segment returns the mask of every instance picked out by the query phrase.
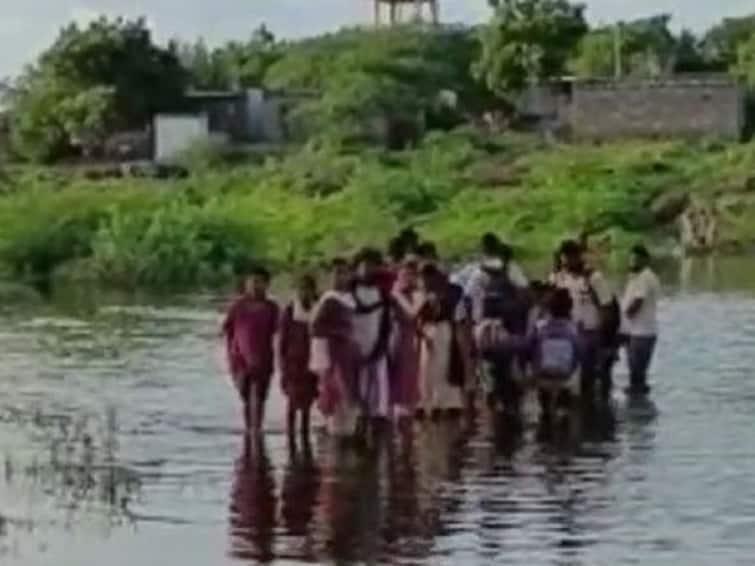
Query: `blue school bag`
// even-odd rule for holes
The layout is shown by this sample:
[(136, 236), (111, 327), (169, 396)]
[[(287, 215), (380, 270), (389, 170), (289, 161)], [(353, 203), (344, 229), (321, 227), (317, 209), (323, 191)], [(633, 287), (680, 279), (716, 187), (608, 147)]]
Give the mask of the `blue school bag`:
[(577, 331), (572, 322), (551, 320), (544, 324), (537, 332), (537, 370), (540, 377), (562, 381), (570, 379), (579, 366), (579, 348)]

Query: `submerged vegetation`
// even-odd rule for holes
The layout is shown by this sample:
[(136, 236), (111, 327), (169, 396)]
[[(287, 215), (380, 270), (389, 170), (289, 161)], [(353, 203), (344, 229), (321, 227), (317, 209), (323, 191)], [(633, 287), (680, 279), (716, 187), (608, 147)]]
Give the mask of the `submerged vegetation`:
[(480, 233), (493, 229), (508, 238), (522, 255), (537, 256), (548, 253), (560, 238), (584, 231), (616, 250), (642, 237), (670, 252), (677, 241), (678, 224), (657, 210), (657, 200), (680, 193), (699, 201), (713, 203), (720, 212), (720, 244), (731, 247), (755, 244), (755, 146), (706, 142), (619, 142), (598, 146), (547, 145), (533, 137), (513, 135), (491, 136), (460, 129), (444, 134), (430, 134), (417, 149), (403, 152), (367, 151), (355, 152), (308, 148), (267, 159), (263, 164), (224, 168), (198, 168), (186, 179), (167, 181), (128, 179), (93, 181), (51, 169), (6, 176), (0, 201), (0, 264), (12, 276), (35, 279), (84, 278), (116, 285), (160, 287), (224, 282), (249, 263), (263, 261), (279, 269), (314, 264), (367, 243), (382, 243), (401, 226), (415, 225), (453, 260), (472, 252)]

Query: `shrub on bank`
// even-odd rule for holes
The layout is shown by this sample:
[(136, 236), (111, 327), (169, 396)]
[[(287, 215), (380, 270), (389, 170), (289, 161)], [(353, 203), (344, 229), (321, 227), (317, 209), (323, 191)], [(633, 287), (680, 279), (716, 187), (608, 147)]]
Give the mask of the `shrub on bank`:
[(488, 137), (464, 130), (430, 137), (418, 149), (397, 154), (372, 150), (347, 154), (325, 149), (306, 149), (267, 159), (263, 164), (197, 170), (187, 179), (164, 182), (142, 179), (122, 179), (99, 182), (37, 174), (15, 178), (0, 199), (0, 264), (14, 277), (44, 279), (68, 264), (97, 280), (120, 286), (167, 287), (215, 283), (227, 280), (253, 262), (265, 262), (277, 270), (290, 271), (301, 265), (317, 265), (333, 255), (349, 253), (365, 244), (382, 245), (402, 226), (413, 225), (437, 243), (448, 259), (459, 259), (474, 251), (481, 233), (492, 230), (507, 238), (523, 256), (547, 256), (560, 239), (585, 231), (596, 234), (607, 248), (626, 246), (638, 239), (674, 240), (676, 224), (658, 224), (649, 204), (669, 191), (688, 191), (699, 200), (720, 201), (721, 195), (734, 196), (722, 218), (722, 241), (755, 242), (755, 199), (747, 198), (754, 185), (755, 148), (739, 144), (715, 148), (686, 142), (620, 142), (599, 146), (545, 146), (532, 138)]

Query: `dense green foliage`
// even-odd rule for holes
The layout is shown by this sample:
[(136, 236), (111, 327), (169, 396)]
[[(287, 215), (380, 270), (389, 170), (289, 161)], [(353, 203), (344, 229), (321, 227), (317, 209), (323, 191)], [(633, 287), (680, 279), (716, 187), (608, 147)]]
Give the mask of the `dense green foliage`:
[(15, 149), (25, 157), (38, 160), (50, 160), (64, 156), (71, 151), (73, 145), (84, 147), (98, 144), (107, 132), (122, 128), (141, 127), (158, 111), (175, 107), (180, 104), (185, 86), (186, 73), (173, 51), (156, 46), (144, 21), (109, 20), (102, 18), (82, 29), (75, 23), (63, 28), (53, 45), (43, 53), (35, 65), (28, 68), (15, 84), (15, 93), (12, 100), (11, 127)]
[(282, 56), (284, 45), (275, 41), (275, 36), (264, 25), (253, 32), (247, 41), (232, 41), (222, 46), (210, 50), (202, 39), (192, 44), (179, 45), (179, 56), (190, 76), (191, 86), (197, 89), (221, 90), (241, 87), (246, 88), (260, 86), (264, 81), (268, 68)]
[(494, 2), (495, 9), (492, 21), (484, 30), (482, 36), (482, 54), (475, 66), (475, 72), (492, 91), (504, 96), (517, 92), (533, 81), (556, 76), (564, 72), (566, 64), (583, 35), (588, 31), (583, 6), (570, 3), (566, 0), (503, 0)]
[(15, 81), (10, 126), (16, 156), (37, 161), (51, 161), (74, 154), (95, 155), (109, 134), (123, 129), (143, 129), (156, 111), (180, 109), (186, 89), (229, 89), (261, 87), (294, 95), (286, 106), (286, 131), (293, 141), (333, 146), (378, 140), (396, 148), (415, 144), (423, 131), (450, 128), (480, 117), (487, 111), (510, 110), (527, 84), (571, 72), (587, 78), (611, 76), (619, 69), (626, 76), (655, 77), (681, 71), (729, 70), (752, 82), (751, 36), (755, 35), (755, 17), (725, 20), (701, 38), (687, 31), (673, 34), (666, 14), (589, 30), (581, 6), (566, 0), (491, 0), (491, 21), (477, 28), (410, 25), (377, 29), (349, 29), (299, 41), (279, 41), (262, 25), (246, 39), (210, 48), (202, 41), (156, 46), (143, 20), (101, 19), (84, 28), (73, 24), (62, 29), (54, 44)]
[(746, 17), (726, 19), (708, 31), (703, 40), (703, 48), (706, 59), (715, 63), (722, 71), (730, 68), (737, 58), (740, 45), (748, 40), (755, 32), (755, 14)]
[[(620, 142), (599, 146), (546, 145), (536, 138), (488, 135), (467, 125), (486, 111), (509, 105), (526, 85), (571, 71), (587, 78), (614, 74), (618, 29), (620, 68), (625, 75), (653, 77), (678, 71), (731, 70), (755, 88), (755, 17), (725, 21), (703, 37), (672, 33), (666, 15), (589, 31), (581, 7), (563, 0), (494, 0), (492, 22), (479, 28), (407, 26), (369, 30), (350, 29), (300, 41), (277, 41), (263, 26), (246, 40), (211, 48), (200, 42), (163, 48), (154, 43), (143, 21), (100, 20), (85, 28), (67, 26), (50, 49), (16, 81), (9, 120), (16, 153), (30, 160), (51, 161), (99, 145), (112, 130), (144, 127), (154, 112), (180, 107), (185, 89), (225, 89), (260, 86), (296, 95), (286, 116), (289, 133), (302, 144), (266, 153), (232, 155), (226, 148), (204, 143), (184, 155), (192, 174), (187, 179), (168, 181), (129, 179), (95, 181), (61, 169), (21, 169), (0, 175), (0, 267), (14, 276), (44, 281), (54, 277), (83, 277), (129, 287), (191, 285), (223, 281), (257, 260), (285, 270), (385, 240), (402, 226), (416, 225), (453, 259), (469, 254), (481, 233), (493, 229), (510, 239), (522, 254), (545, 255), (560, 238), (585, 231), (602, 235), (616, 249), (642, 236), (673, 247), (677, 229), (657, 222), (650, 203), (670, 191), (688, 190), (694, 198), (722, 204), (721, 245), (755, 243), (755, 199), (750, 198), (755, 152), (751, 146), (676, 142)], [(400, 130), (406, 151), (389, 152), (367, 142), (383, 138), (381, 128)], [(410, 129), (428, 129), (424, 138)]]
[[(620, 64), (620, 69), (624, 75), (651, 77), (655, 77), (673, 72), (676, 59), (677, 40), (669, 29), (670, 16), (663, 15), (593, 30), (583, 38), (578, 48), (576, 56), (571, 63), (572, 71), (583, 77), (598, 77), (613, 76), (617, 70), (616, 66)], [(622, 60), (617, 61), (617, 47)], [(688, 48), (689, 37), (685, 35)]]
[(748, 39), (738, 45), (737, 56), (737, 61), (733, 68), (734, 72), (743, 80), (747, 83), (750, 88), (755, 88), (755, 32)]
[(462, 113), (478, 110), (484, 102), (486, 94), (470, 75), (470, 66), (477, 56), (478, 46), (475, 32), (465, 29), (427, 29), (417, 25), (369, 31), (349, 30), (290, 45), (280, 59), (267, 72), (264, 85), (274, 90), (314, 92), (319, 95), (302, 102), (293, 112), (291, 118), (293, 128), (307, 137), (331, 133), (347, 138), (369, 138), (370, 120), (379, 117), (415, 117), (419, 111), (428, 111), (430, 120), (439, 119), (437, 108), (438, 95), (445, 89), (454, 91), (458, 97), (457, 118)]
[(723, 245), (755, 243), (755, 202), (748, 191), (755, 168), (755, 149), (748, 145), (692, 144), (688, 142), (625, 142), (598, 146), (546, 146), (533, 137), (488, 137), (465, 129), (429, 136), (417, 150), (399, 153), (376, 151), (352, 155), (308, 148), (255, 166), (198, 171), (188, 179), (169, 182), (138, 180), (88, 181), (49, 170), (8, 181), (0, 198), (0, 265), (18, 278), (84, 277), (117, 285), (159, 287), (223, 282), (255, 260), (288, 271), (302, 264), (318, 264), (334, 254), (348, 253), (365, 244), (382, 244), (402, 226), (413, 225), (437, 242), (445, 256), (458, 259), (473, 251), (480, 234), (491, 229), (509, 238), (522, 256), (543, 256), (562, 238), (588, 230), (620, 250), (641, 237), (669, 249), (676, 240), (676, 225), (656, 224), (649, 205), (658, 195), (684, 187), (700, 200), (728, 199), (721, 226)]
[[(735, 58), (729, 59), (722, 69), (718, 61), (706, 55), (704, 42), (689, 30), (684, 30), (677, 36), (670, 30), (671, 18), (667, 14), (652, 17), (594, 29), (583, 37), (569, 66), (577, 76), (588, 78), (613, 76), (619, 71), (625, 76), (654, 78), (674, 73), (699, 73), (726, 70), (735, 64)], [(619, 53), (621, 60), (616, 60)]]

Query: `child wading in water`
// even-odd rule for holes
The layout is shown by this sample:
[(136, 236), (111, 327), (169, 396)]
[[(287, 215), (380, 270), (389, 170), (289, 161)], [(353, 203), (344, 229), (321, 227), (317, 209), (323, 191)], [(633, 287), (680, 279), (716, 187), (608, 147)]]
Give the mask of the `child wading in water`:
[(312, 315), (311, 336), (312, 340), (311, 349), (310, 370), (316, 373), (319, 379), (319, 395), (318, 404), (327, 421), (328, 431), (337, 436), (348, 437), (355, 433), (359, 413), (357, 389), (357, 383), (361, 358), (359, 348), (354, 338), (354, 321), (356, 306), (352, 293), (352, 273), (348, 262), (342, 259), (335, 259), (331, 266), (331, 287), (320, 299)]
[(311, 342), (309, 329), (312, 321), (312, 316), (317, 299), (316, 281), (309, 275), (301, 277), (298, 284), (297, 295), (283, 312), (280, 326), (279, 359), (283, 392), (288, 399), (288, 436), (293, 437), (296, 431), (296, 421), (297, 413), (301, 413), (301, 432), (303, 436), (308, 436), (310, 427), (310, 412), (318, 392), (318, 378), (309, 368)]
[(243, 402), (244, 418), (247, 432), (261, 432), (264, 416), (264, 407), (274, 369), (274, 339), (277, 329), (279, 314), (279, 308), (267, 295), (270, 279), (270, 273), (262, 268), (255, 268), (246, 279), (242, 294), (230, 307), (222, 327), (226, 342), (226, 349), (231, 375)]
[(577, 394), (579, 386), (577, 375), (579, 365), (581, 345), (577, 326), (572, 320), (573, 303), (569, 291), (564, 289), (558, 289), (550, 295), (548, 309), (550, 315), (534, 328), (530, 337), (530, 348), (544, 425), (551, 424), (553, 418), (571, 409), (573, 399)]
[(392, 334), (391, 351), (392, 364), (391, 389), (391, 402), (394, 408), (394, 416), (400, 418), (408, 418), (413, 416), (419, 397), (418, 373), (419, 369), (419, 339), (417, 329), (417, 317), (422, 306), (422, 299), (419, 288), (418, 263), (413, 260), (405, 260), (398, 273), (392, 296), (394, 306), (392, 314), (394, 330)]
[(422, 307), (418, 315), (418, 323), (420, 331), (419, 382), (420, 392), (420, 401), (417, 408), (417, 417), (438, 416), (443, 413), (453, 416), (461, 413), (464, 407), (463, 390), (467, 377), (470, 373), (468, 358), (469, 348), (465, 341), (462, 325), (466, 323), (467, 314), (463, 299), (463, 292), (460, 287), (450, 284), (447, 277), (431, 262), (422, 268), (421, 277), (424, 298)]

